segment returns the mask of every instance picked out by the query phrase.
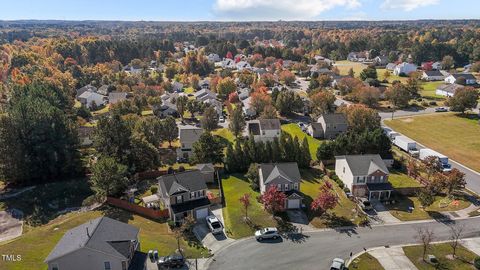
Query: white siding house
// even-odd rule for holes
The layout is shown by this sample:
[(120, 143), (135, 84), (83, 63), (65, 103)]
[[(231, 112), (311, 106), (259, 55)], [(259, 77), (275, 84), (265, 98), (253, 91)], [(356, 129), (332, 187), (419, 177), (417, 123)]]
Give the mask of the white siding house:
[(416, 71), (417, 70), (417, 66), (413, 64), (404, 62), (402, 63), (397, 65), (393, 71), (394, 75), (398, 76), (402, 74), (408, 75), (411, 73)]

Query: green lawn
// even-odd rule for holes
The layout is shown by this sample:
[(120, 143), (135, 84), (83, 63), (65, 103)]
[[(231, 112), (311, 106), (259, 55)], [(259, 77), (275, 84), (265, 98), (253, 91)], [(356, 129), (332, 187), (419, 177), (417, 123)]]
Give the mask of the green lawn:
[(391, 170), (388, 179), (394, 188), (401, 188), (416, 187), (420, 187), (422, 186), (419, 182), (405, 174), (405, 173), (399, 171)]
[(351, 62), (347, 60), (343, 60), (341, 61), (336, 61), (335, 63), (335, 67), (337, 67), (339, 69), (340, 73), (340, 75), (348, 75), (350, 68), (353, 68), (354, 73), (355, 77), (359, 77), (361, 71), (367, 67), (368, 66), (361, 63), (355, 62)]
[(354, 259), (350, 265), (349, 264), (349, 269), (356, 270), (384, 270), (384, 269), (380, 263), (373, 256), (368, 253), (365, 253), (360, 256)]
[[(90, 220), (101, 216), (106, 215), (121, 221), (126, 222), (140, 228), (140, 235), (141, 251), (146, 252), (150, 249), (158, 249), (161, 255), (168, 255), (176, 250), (176, 238), (169, 232), (167, 223), (160, 223), (135, 215), (130, 214), (122, 210), (110, 208), (106, 208), (102, 211), (95, 211), (79, 213), (72, 213), (59, 217), (48, 224), (36, 228), (26, 233), (20, 237), (12, 241), (0, 244), (0, 254), (18, 254), (23, 256), (21, 262), (2, 262), (1, 269), (10, 270), (37, 269), (47, 269), (47, 267), (43, 262), (50, 252), (66, 231)], [(181, 245), (188, 257), (199, 257), (208, 256), (208, 250), (193, 244), (189, 244), (182, 240)]]
[(310, 136), (302, 131), (300, 127), (296, 124), (294, 123), (290, 123), (292, 124), (286, 124), (281, 126), (282, 131), (289, 133), (292, 137), (298, 137), (301, 144), (306, 136), (309, 144), (309, 149), (313, 160), (317, 160), (316, 153), (318, 148), (322, 142), (323, 141), (321, 141)]
[[(460, 198), (457, 200), (451, 200), (446, 197), (436, 196), (434, 203), (430, 206), (425, 209), (422, 208), (420, 203), (417, 197), (402, 197), (397, 198), (395, 204), (389, 205), (385, 205), (392, 215), (402, 221), (422, 220), (435, 218), (436, 217), (440, 217), (440, 212), (452, 211), (456, 211), (467, 208), (470, 204), (470, 202), (464, 198)], [(408, 211), (409, 207), (414, 207), (413, 211), (411, 212)]]
[(227, 128), (219, 128), (221, 129), (217, 129), (212, 132), (213, 135), (216, 135), (224, 139), (229, 142), (229, 143), (234, 144), (235, 140), (235, 138), (232, 132)]
[(299, 190), (307, 196), (304, 201), (307, 205), (309, 207), (310, 202), (317, 197), (320, 188), (324, 181), (330, 181), (334, 188), (334, 192), (339, 196), (339, 204), (334, 209), (329, 211), (329, 216), (320, 217), (316, 216), (312, 213), (308, 213), (312, 223), (310, 224), (318, 228), (333, 227), (356, 224), (357, 226), (363, 217), (357, 210), (356, 204), (347, 198), (343, 190), (333, 181), (325, 177), (321, 177), (319, 173), (312, 170), (302, 170), (302, 176), (303, 180)]
[[(223, 188), (227, 207), (223, 208), (223, 213), (226, 230), (229, 236), (236, 239), (253, 235), (254, 231), (260, 227), (275, 226), (276, 224), (271, 215), (264, 211), (263, 206), (257, 201), (257, 197), (261, 195), (251, 189), (247, 180), (240, 175), (232, 175), (227, 178), (222, 179)], [(252, 225), (247, 224), (244, 219), (244, 208), (238, 199), (245, 193), (250, 193), (250, 202), (251, 204), (248, 210), (248, 215), (251, 221)]]
[(422, 84), (423, 89), (420, 93), (421, 96), (423, 97), (437, 99), (445, 99), (445, 97), (437, 95), (435, 93), (438, 86), (444, 83), (444, 81), (435, 81), (433, 82), (426, 82)]
[(186, 87), (188, 88), (184, 88), (184, 93), (188, 95), (189, 94), (193, 94), (195, 91), (196, 90), (192, 88), (194, 87)]
[(442, 113), (433, 115), (426, 115), (390, 120), (385, 120), (386, 125), (418, 142), (443, 154), (477, 171), (480, 171), (480, 135), (479, 116), (475, 114), (468, 114), (464, 116), (460, 114), (448, 113)]
[(422, 258), (423, 252), (423, 247), (419, 245), (417, 246), (413, 246), (403, 247), (405, 254), (419, 270), (449, 269), (462, 270), (468, 270), (475, 269), (473, 266), (473, 261), (477, 256), (473, 253), (467, 249), (462, 246), (457, 247), (456, 256), (458, 257), (454, 260), (446, 256), (452, 254), (452, 249), (448, 243), (444, 243), (440, 244), (436, 244), (432, 245), (430, 250), (427, 253), (435, 256), (439, 261), (440, 265), (437, 267), (431, 264), (424, 262)]

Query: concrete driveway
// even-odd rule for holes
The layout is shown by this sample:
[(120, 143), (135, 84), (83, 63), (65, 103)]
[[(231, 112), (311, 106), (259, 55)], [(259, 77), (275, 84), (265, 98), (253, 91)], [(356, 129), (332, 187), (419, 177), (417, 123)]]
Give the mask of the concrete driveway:
[[(195, 235), (204, 246), (210, 250), (210, 253), (215, 254), (216, 252), (229, 244), (234, 242), (234, 240), (227, 237), (224, 228), (224, 232), (220, 234), (212, 234), (209, 229), (207, 225), (205, 220), (200, 220), (194, 227), (193, 231)], [(216, 216), (224, 226), (223, 214), (222, 213), (222, 208), (218, 208), (212, 210), (212, 214)]]
[(375, 220), (376, 220), (383, 224), (393, 224), (401, 222), (401, 221), (392, 215), (385, 207), (381, 202), (377, 201), (372, 201), (372, 206), (373, 204), (374, 209), (373, 211), (369, 211), (374, 214)]
[(405, 254), (402, 247), (395, 247), (393, 248), (381, 248), (370, 251), (369, 254), (376, 258), (383, 267), (388, 270), (415, 270), (417, 269), (413, 263), (409, 259)]

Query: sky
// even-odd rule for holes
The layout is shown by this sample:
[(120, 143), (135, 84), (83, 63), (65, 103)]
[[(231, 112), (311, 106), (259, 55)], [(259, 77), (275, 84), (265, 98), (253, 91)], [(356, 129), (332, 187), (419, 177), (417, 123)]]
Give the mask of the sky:
[(280, 20), (404, 20), (427, 19), (480, 19), (480, 1), (476, 0), (335, 0), (0, 0), (0, 20), (36, 19), (43, 20), (49, 19), (64, 20), (96, 20), (151, 21), (240, 21), (257, 20), (261, 21)]

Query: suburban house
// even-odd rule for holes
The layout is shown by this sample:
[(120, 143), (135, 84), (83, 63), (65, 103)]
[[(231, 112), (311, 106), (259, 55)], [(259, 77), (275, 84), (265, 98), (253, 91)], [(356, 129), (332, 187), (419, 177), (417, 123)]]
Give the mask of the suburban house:
[(82, 105), (87, 107), (90, 109), (92, 108), (105, 105), (107, 101), (107, 97), (99, 94), (95, 92), (86, 91), (84, 92), (78, 96), (78, 100)]
[(221, 67), (225, 69), (228, 68), (233, 69), (235, 67), (235, 63), (233, 59), (228, 58), (224, 58), (221, 63)]
[(197, 168), (201, 173), (206, 184), (207, 183), (213, 183), (215, 178), (215, 168), (213, 164), (211, 163), (205, 163), (201, 164), (197, 164), (196, 166)]
[(370, 201), (371, 199), (384, 200), (389, 199), (393, 189), (391, 185), (388, 181), (389, 172), (384, 161), (382, 159), (377, 153), (373, 155), (354, 155), (336, 156), (335, 171), (336, 175), (341, 179), (345, 186), (349, 188), (354, 196), (361, 197), (367, 197)]
[(183, 87), (185, 86), (181, 83), (176, 81), (172, 83), (172, 91), (175, 92), (183, 92)]
[(441, 81), (445, 79), (445, 76), (438, 70), (430, 70), (428, 71), (424, 71), (423, 70), (421, 79), (427, 81)]
[(390, 71), (394, 71), (396, 66), (398, 65), (394, 63), (389, 63), (386, 65), (386, 69)]
[(180, 146), (177, 150), (177, 157), (187, 158), (191, 155), (192, 151), (193, 144), (198, 141), (203, 131), (201, 128), (189, 125), (185, 125), (187, 126), (179, 126), (179, 136)]
[(155, 105), (153, 108), (154, 114), (160, 117), (174, 116), (178, 115), (178, 113), (176, 105), (168, 101), (164, 101), (162, 105)]
[(248, 88), (242, 88), (237, 90), (238, 96), (240, 101), (242, 101), (248, 98), (250, 94), (250, 89)]
[(317, 121), (312, 123), (307, 129), (307, 133), (311, 136), (315, 138), (328, 139), (334, 139), (340, 134), (347, 131), (348, 127), (347, 119), (344, 114), (340, 113), (331, 113), (329, 114), (325, 114), (321, 115)]
[(251, 69), (251, 67), (249, 63), (245, 61), (239, 61), (239, 62), (235, 64), (235, 66), (237, 69), (237, 70), (241, 71), (245, 69)]
[(417, 70), (417, 66), (414, 64), (403, 62), (403, 63), (396, 65), (396, 66), (393, 71), (394, 75), (398, 76), (403, 75), (408, 75), (411, 73), (416, 71)]
[(374, 58), (374, 61), (377, 66), (386, 66), (388, 63), (388, 56), (378, 56)]
[(159, 188), (158, 193), (159, 197), (165, 208), (169, 210), (170, 218), (175, 222), (181, 222), (186, 217), (190, 215), (197, 219), (204, 219), (209, 213), (210, 200), (207, 197), (207, 186), (204, 180), (201, 172), (197, 170), (194, 170), (160, 176), (158, 179), (158, 184)]
[(121, 102), (127, 99), (129, 95), (128, 93), (124, 92), (110, 92), (108, 95), (109, 104), (115, 104), (119, 102)]
[(449, 97), (453, 97), (457, 90), (464, 87), (464, 86), (457, 84), (453, 83), (455, 84), (443, 84), (438, 86), (435, 92), (436, 95), (444, 96)]
[(302, 207), (302, 201), (303, 197), (300, 192), (301, 176), (296, 162), (291, 162), (287, 163), (264, 163), (258, 165), (259, 182), (261, 195), (270, 187), (273, 186), (277, 187), (277, 190), (285, 193), (287, 197), (285, 204), (285, 209), (298, 209)]
[(194, 93), (194, 95), (195, 99), (201, 102), (203, 102), (207, 100), (216, 100), (217, 98), (217, 94), (213, 92), (208, 89), (202, 89)]
[(108, 96), (110, 91), (109, 90), (109, 86), (107, 85), (102, 85), (102, 86), (98, 88), (96, 92), (102, 95)]
[(258, 119), (256, 120), (252, 120), (247, 122), (247, 128), (248, 134), (252, 134), (255, 141), (262, 141), (264, 142), (269, 141), (273, 141), (273, 139), (279, 137), (281, 132), (281, 127), (279, 119)]
[(97, 92), (97, 88), (96, 87), (89, 84), (87, 85), (86, 85), (76, 90), (76, 98), (78, 99), (79, 96), (85, 92)]
[(128, 270), (140, 257), (136, 250), (140, 250), (140, 244), (138, 239), (139, 229), (131, 225), (106, 217), (101, 217), (89, 221), (85, 223), (67, 231), (45, 260), (49, 270), (61, 270), (65, 269), (72, 270), (97, 269)]
[(368, 60), (369, 60), (369, 52), (365, 51), (366, 52), (350, 52), (347, 57), (348, 62), (349, 61), (356, 62), (362, 62)]
[(208, 79), (204, 79), (200, 81), (199, 84), (200, 89), (210, 89), (210, 81)]
[(249, 97), (243, 100), (242, 101), (243, 106), (242, 107), (243, 114), (247, 117), (252, 117), (256, 116), (257, 113), (255, 109), (251, 104), (251, 97)]
[(477, 84), (477, 81), (474, 75), (470, 73), (454, 73), (456, 74), (451, 74), (445, 78), (445, 82), (451, 84), (457, 83), (457, 80), (461, 78), (464, 78), (465, 80), (465, 85), (473, 85)]

